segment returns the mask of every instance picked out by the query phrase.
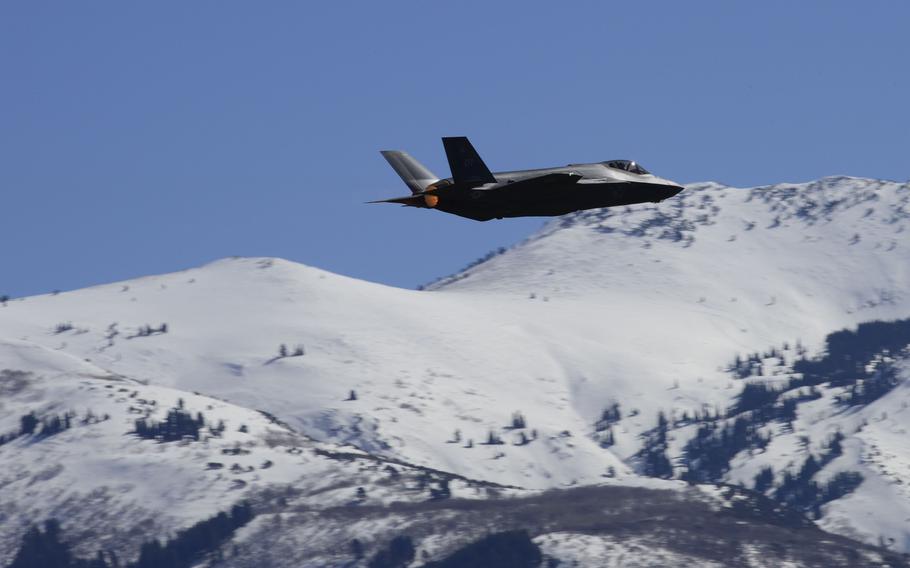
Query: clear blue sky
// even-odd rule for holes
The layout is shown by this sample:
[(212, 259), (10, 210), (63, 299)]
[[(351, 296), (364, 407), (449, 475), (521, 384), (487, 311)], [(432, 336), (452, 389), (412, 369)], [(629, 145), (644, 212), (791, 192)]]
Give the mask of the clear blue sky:
[(231, 255), (279, 256), (352, 276), (409, 288), (451, 272), (492, 249), (518, 241), (543, 224), (538, 218), (477, 223), (436, 212), (362, 203), (408, 193), (377, 150), (406, 149), (443, 177), (449, 175), (439, 137), (467, 134), (492, 169), (517, 169), (623, 157), (634, 158), (659, 175), (682, 182), (713, 180), (741, 186), (812, 179), (839, 174), (907, 180), (910, 173), (910, 3), (897, 1), (705, 2), (237, 2), (222, 0), (183, 2), (48, 2), (29, 0), (0, 3), (0, 294), (29, 295), (186, 268)]

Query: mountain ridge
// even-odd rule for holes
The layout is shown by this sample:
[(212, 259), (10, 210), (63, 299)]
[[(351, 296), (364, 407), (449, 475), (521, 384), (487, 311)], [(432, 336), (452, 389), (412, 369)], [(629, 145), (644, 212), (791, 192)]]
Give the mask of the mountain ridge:
[[(765, 372), (743, 381), (730, 371), (735, 358), (788, 343), (811, 357), (822, 353), (829, 333), (864, 322), (910, 317), (908, 251), (901, 237), (910, 220), (910, 184), (834, 176), (806, 184), (778, 184), (761, 188), (731, 188), (714, 183), (697, 185), (662, 205), (582, 212), (554, 220), (522, 243), (424, 291), (405, 290), (362, 281), (270, 257), (221, 259), (193, 269), (56, 294), (11, 300), (0, 311), (0, 337), (33, 343), (113, 376), (128, 377), (139, 384), (205, 394), (269, 413), (303, 434), (332, 444), (351, 444), (372, 455), (502, 485), (540, 489), (580, 485), (651, 483), (640, 476), (666, 460), (675, 478), (685, 473), (687, 444), (698, 428), (681, 417), (710, 414), (709, 422), (722, 429), (746, 382), (769, 383), (796, 375), (789, 365), (796, 355), (758, 357)], [(872, 542), (891, 537), (899, 550), (910, 550), (903, 512), (910, 516), (910, 503), (891, 478), (866, 466), (859, 492), (820, 506), (820, 525)], [(784, 480), (784, 470), (800, 467), (810, 453), (822, 451), (838, 419), (840, 387), (820, 385), (821, 398), (798, 402), (791, 432), (773, 420), (762, 426), (761, 435), (774, 436), (772, 494)], [(883, 447), (885, 430), (845, 431), (847, 452), (818, 473), (819, 483), (868, 459), (868, 447)], [(738, 452), (721, 481), (750, 485), (762, 461), (756, 447)], [(899, 386), (862, 412), (877, 418), (876, 405), (887, 405), (889, 429), (901, 429), (904, 388)], [(897, 513), (883, 524), (855, 517), (886, 501), (898, 503)], [(888, 453), (900, 453), (904, 443), (888, 438)], [(802, 448), (797, 439), (806, 433), (812, 440)], [(661, 414), (670, 424), (661, 431)]]

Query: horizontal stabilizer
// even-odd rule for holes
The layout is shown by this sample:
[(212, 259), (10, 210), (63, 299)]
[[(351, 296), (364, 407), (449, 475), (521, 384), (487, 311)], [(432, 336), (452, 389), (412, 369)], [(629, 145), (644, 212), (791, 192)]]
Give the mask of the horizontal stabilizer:
[(439, 178), (419, 162), (407, 153), (402, 151), (388, 151), (380, 151), (383, 156), (403, 180), (413, 193), (418, 193), (424, 190), (429, 185), (439, 180)]
[(426, 204), (424, 195), (410, 195), (412, 196), (399, 197), (381, 200), (371, 201), (366, 203), (396, 203), (407, 206), (418, 207), (426, 207)]
[(467, 137), (444, 137), (442, 139), (452, 175), (455, 184), (473, 186), (496, 182), (495, 178), (477, 153)]

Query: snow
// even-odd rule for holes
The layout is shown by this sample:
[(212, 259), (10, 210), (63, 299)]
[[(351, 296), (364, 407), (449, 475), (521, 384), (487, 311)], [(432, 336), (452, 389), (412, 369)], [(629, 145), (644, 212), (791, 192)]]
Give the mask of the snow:
[(589, 535), (570, 533), (548, 533), (533, 539), (541, 548), (543, 554), (547, 557), (559, 560), (561, 565), (576, 566), (599, 566), (605, 568), (645, 568), (655, 566), (672, 566), (695, 565), (711, 568), (722, 568), (721, 564), (710, 562), (704, 559), (671, 551), (645, 539), (635, 538), (618, 538), (602, 535)]
[[(40, 419), (72, 413), (72, 427), (50, 436), (20, 435), (0, 445), (0, 496), (0, 564), (5, 565), (18, 546), (22, 533), (33, 523), (53, 516), (61, 520), (66, 534), (76, 545), (77, 554), (92, 557), (97, 549), (114, 549), (124, 559), (137, 552), (141, 543), (151, 537), (166, 538), (182, 528), (226, 510), (244, 498), (255, 498), (262, 489), (291, 487), (305, 505), (327, 507), (345, 505), (357, 500), (355, 489), (360, 484), (372, 488), (359, 505), (379, 505), (427, 498), (418, 492), (375, 483), (388, 475), (379, 470), (383, 464), (355, 449), (315, 442), (272, 422), (262, 414), (220, 400), (106, 374), (98, 368), (60, 352), (20, 341), (0, 342), (0, 361), (29, 371), (0, 371), (0, 435), (19, 433), (21, 417), (33, 412)], [(163, 443), (138, 438), (133, 432), (137, 417), (160, 422), (180, 402), (193, 417), (200, 411), (210, 427), (202, 431), (199, 441), (187, 440)], [(452, 495), (472, 499), (484, 495), (457, 479), (452, 484)], [(343, 452), (348, 456), (365, 455), (363, 459), (334, 460), (325, 451)], [(222, 421), (226, 431), (215, 436), (210, 429)], [(408, 466), (395, 465), (403, 476), (411, 475)]]
[[(723, 370), (735, 356), (798, 340), (817, 353), (827, 333), (865, 321), (910, 316), (910, 250), (905, 232), (910, 223), (910, 184), (855, 178), (826, 178), (816, 182), (747, 189), (700, 183), (662, 204), (586, 212), (555, 219), (520, 245), (424, 291), (395, 289), (272, 258), (229, 258), (190, 270), (56, 294), (17, 299), (0, 308), (0, 369), (24, 370), (41, 379), (28, 389), (36, 400), (72, 400), (80, 413), (90, 403), (79, 398), (121, 381), (157, 400), (217, 406), (230, 425), (241, 420), (264, 430), (275, 427), (251, 411), (265, 410), (300, 433), (331, 444), (352, 444), (363, 452), (505, 485), (535, 489), (597, 483), (639, 483), (634, 458), (660, 410), (669, 414), (728, 407), (742, 386)], [(831, 396), (801, 406), (796, 434), (778, 436), (761, 456), (740, 456), (728, 480), (748, 485), (763, 463), (798, 466), (805, 455), (796, 435), (808, 435), (817, 448), (835, 428), (853, 434), (864, 419), (869, 422), (845, 447), (851, 450), (819, 475), (832, 475), (836, 468), (860, 471), (868, 479), (855, 494), (827, 505), (821, 525), (875, 542), (881, 534), (910, 551), (910, 500), (896, 480), (909, 481), (902, 387), (857, 415), (832, 411)], [(55, 475), (53, 483), (78, 483), (79, 476), (141, 477), (126, 493), (136, 497), (164, 495), (175, 519), (187, 519), (224, 505), (231, 484), (225, 472), (182, 472), (176, 463), (197, 450), (187, 447), (162, 447), (139, 455), (117, 466), (88, 459)], [(129, 417), (123, 416), (115, 432), (105, 423), (59, 434), (59, 440), (83, 440), (93, 432), (128, 456), (133, 442), (122, 434)], [(623, 417), (613, 428), (616, 445), (603, 449), (592, 435), (601, 410), (618, 401)], [(6, 395), (0, 397), (0, 434), (15, 427), (24, 400), (11, 407)], [(257, 475), (269, 483), (289, 480), (300, 471), (276, 458), (274, 467)], [(185, 475), (186, 493), (174, 493), (154, 480)], [(899, 503), (896, 514), (862, 520), (887, 500)], [(281, 344), (305, 349), (303, 356), (276, 358)], [(674, 430), (670, 453), (678, 457), (687, 433)], [(527, 418), (527, 429), (506, 429), (517, 410)], [(139, 334), (144, 327), (167, 323), (167, 333)], [(91, 400), (96, 412), (114, 412), (115, 404)], [(502, 437), (504, 445), (483, 445), (491, 431)], [(57, 443), (44, 460), (62, 462)], [(196, 403), (192, 391), (218, 401)]]

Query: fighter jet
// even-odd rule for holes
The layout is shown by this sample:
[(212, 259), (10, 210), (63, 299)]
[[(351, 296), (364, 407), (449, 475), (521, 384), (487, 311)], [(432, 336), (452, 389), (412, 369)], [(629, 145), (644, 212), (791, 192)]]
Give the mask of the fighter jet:
[(654, 176), (634, 161), (622, 160), (567, 165), (562, 167), (502, 172), (491, 172), (466, 137), (442, 137), (452, 177), (441, 179), (404, 151), (381, 151), (381, 153), (410, 189), (413, 195), (369, 202), (374, 203), (397, 203), (405, 206), (434, 209), (479, 221), (509, 217), (538, 216), (556, 216), (580, 210), (648, 202), (659, 202), (675, 195), (685, 189), (677, 183)]

